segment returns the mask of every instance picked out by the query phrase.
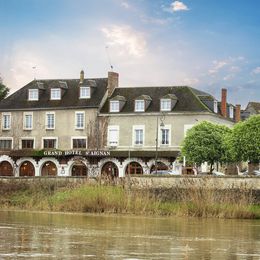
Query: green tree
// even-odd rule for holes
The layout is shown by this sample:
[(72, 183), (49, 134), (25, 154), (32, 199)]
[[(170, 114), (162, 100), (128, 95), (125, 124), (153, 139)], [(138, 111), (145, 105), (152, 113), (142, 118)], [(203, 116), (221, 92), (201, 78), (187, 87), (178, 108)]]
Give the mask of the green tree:
[(226, 136), (225, 142), (233, 161), (249, 161), (253, 163), (259, 163), (260, 159), (260, 115), (250, 116), (252, 117), (243, 122), (241, 122), (235, 125), (231, 133)]
[(228, 155), (225, 151), (225, 146), (224, 141), (225, 135), (232, 131), (226, 127), (221, 125), (217, 125), (204, 121), (190, 129), (187, 133), (187, 135), (183, 142), (182, 151), (182, 155), (186, 157), (188, 161), (201, 165), (200, 164), (206, 162), (210, 164), (210, 173), (212, 173), (214, 163), (219, 162), (223, 162), (228, 160)]
[(9, 88), (4, 85), (2, 80), (0, 77), (0, 100), (4, 99), (8, 94), (9, 92)]

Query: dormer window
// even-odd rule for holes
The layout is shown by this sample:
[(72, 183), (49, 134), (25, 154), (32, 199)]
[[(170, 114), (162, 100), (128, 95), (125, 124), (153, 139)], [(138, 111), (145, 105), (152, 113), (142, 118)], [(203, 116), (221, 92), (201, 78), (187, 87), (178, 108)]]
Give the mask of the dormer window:
[(230, 118), (234, 118), (234, 110), (233, 106), (230, 106), (229, 108), (229, 112)]
[(54, 100), (60, 100), (61, 98), (61, 89), (59, 88), (54, 88), (52, 89), (51, 90), (51, 98), (49, 99)]
[(143, 100), (135, 100), (135, 111), (138, 112), (144, 112), (145, 110), (145, 101)]
[(163, 111), (171, 111), (171, 99), (161, 99), (160, 106), (160, 110)]
[(38, 101), (39, 97), (39, 93), (38, 89), (29, 89), (28, 92), (28, 100), (31, 101)]
[(110, 101), (110, 112), (119, 112), (119, 101)]
[(214, 113), (218, 113), (218, 101), (214, 100)]
[(80, 98), (82, 99), (86, 98), (84, 99), (90, 98), (90, 87), (80, 87)]

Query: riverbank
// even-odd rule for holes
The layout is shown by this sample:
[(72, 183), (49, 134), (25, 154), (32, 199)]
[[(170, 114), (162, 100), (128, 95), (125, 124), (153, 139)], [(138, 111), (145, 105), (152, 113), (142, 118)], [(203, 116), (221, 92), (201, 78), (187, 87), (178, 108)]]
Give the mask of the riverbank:
[(57, 212), (71, 212), (94, 213), (119, 214), (125, 214), (161, 216), (181, 216), (206, 217), (229, 218), (260, 218), (260, 207), (256, 199), (256, 191), (248, 187), (242, 187), (234, 189), (227, 189), (221, 190), (212, 188), (205, 178), (204, 182), (204, 186), (192, 186), (189, 180), (184, 179), (181, 185), (170, 188), (171, 189), (146, 187), (138, 188), (134, 187), (126, 178), (119, 183), (99, 181), (95, 182), (87, 180), (81, 182), (55, 181), (55, 179), (40, 179), (32, 181), (18, 181), (0, 182), (0, 209), (18, 209)]

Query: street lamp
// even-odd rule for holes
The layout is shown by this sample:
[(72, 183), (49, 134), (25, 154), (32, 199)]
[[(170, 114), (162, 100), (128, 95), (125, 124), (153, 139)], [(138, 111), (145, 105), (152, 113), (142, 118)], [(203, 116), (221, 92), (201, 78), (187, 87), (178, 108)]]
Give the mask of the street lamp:
[(158, 165), (158, 140), (159, 130), (158, 132), (159, 124), (159, 116), (160, 118), (160, 122), (161, 120), (160, 127), (164, 127), (164, 125), (163, 121), (165, 116), (163, 114), (159, 114), (158, 116), (157, 114), (156, 123), (156, 137), (155, 142), (156, 140), (156, 146), (155, 161), (155, 172), (157, 175)]

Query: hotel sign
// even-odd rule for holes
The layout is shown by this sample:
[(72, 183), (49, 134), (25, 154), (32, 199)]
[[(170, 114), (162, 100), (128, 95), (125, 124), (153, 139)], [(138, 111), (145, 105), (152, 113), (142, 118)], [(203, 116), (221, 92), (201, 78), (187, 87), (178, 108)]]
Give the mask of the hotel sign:
[(101, 157), (110, 156), (110, 151), (98, 150), (69, 150), (59, 151), (53, 150), (43, 150), (43, 155), (46, 156), (84, 156), (97, 157)]

